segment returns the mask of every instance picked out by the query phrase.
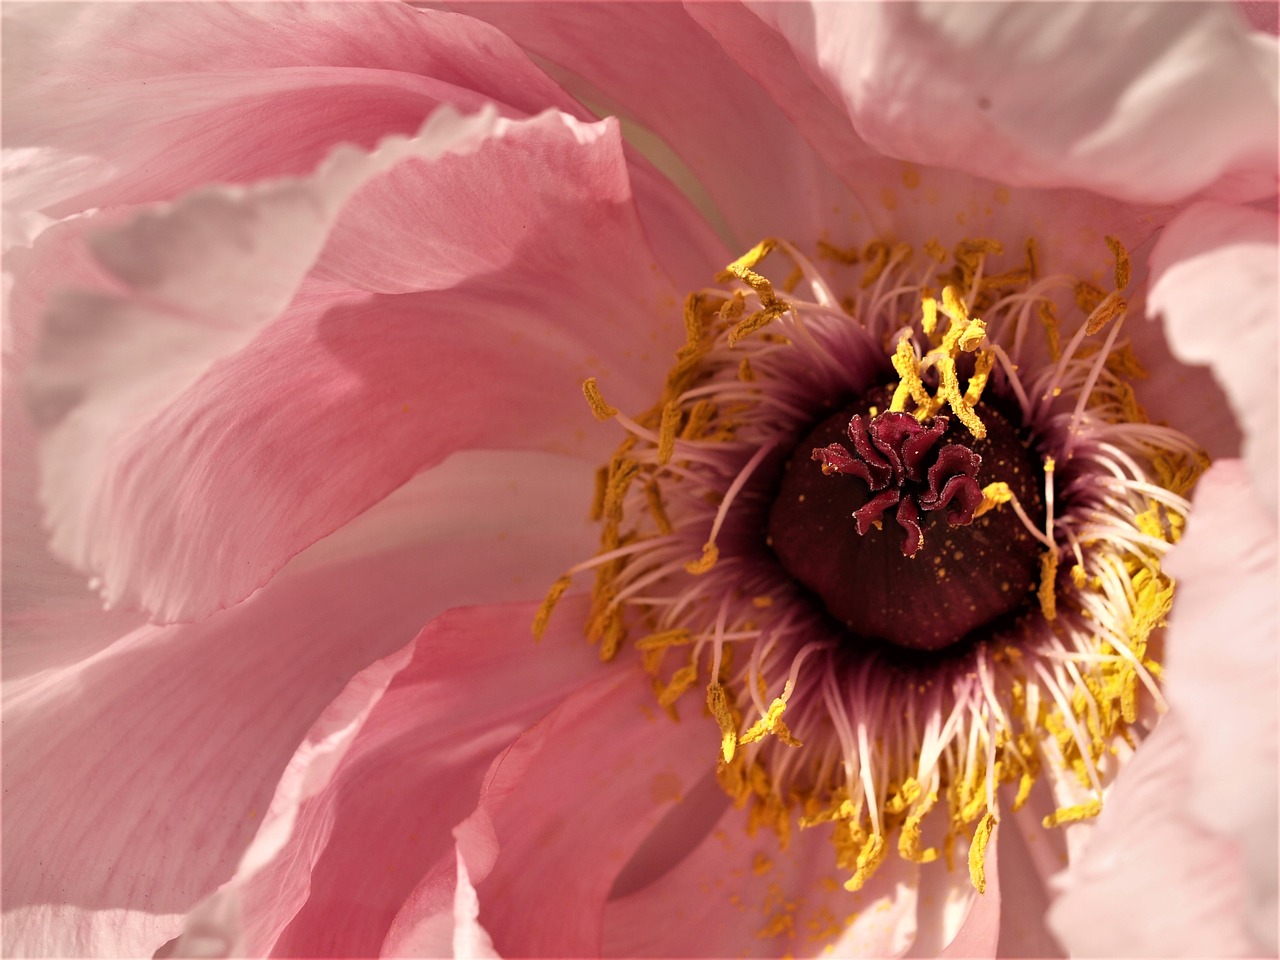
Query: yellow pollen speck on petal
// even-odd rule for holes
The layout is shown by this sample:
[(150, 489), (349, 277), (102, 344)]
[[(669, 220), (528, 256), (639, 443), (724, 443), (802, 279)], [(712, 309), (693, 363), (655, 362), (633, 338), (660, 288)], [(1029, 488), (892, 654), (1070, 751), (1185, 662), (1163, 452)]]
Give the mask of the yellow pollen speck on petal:
[(555, 581), (536, 611), (532, 626), (532, 631), (536, 640), (541, 640), (547, 628), (555, 607), (571, 585), (573, 579), (567, 575), (563, 575)]
[(685, 564), (686, 572), (697, 575), (707, 573), (713, 568), (718, 559), (719, 553), (718, 547), (713, 543), (707, 542), (703, 547), (703, 551), (700, 558)]
[(988, 812), (978, 824), (969, 848), (969, 869), (971, 882), (979, 894), (985, 893), (986, 883), (985, 856), (987, 847), (994, 827), (998, 821), (992, 813)]
[(600, 391), (595, 377), (589, 377), (583, 382), (582, 390), (594, 416), (600, 421), (606, 421), (617, 415), (618, 410), (605, 401)]
[(668, 401), (663, 408), (659, 433), (659, 442), (657, 456), (657, 462), (661, 465), (667, 464), (673, 455), (677, 432), (681, 425), (682, 413), (676, 401)]
[(1116, 291), (1123, 291), (1129, 284), (1131, 276), (1131, 268), (1129, 254), (1119, 240), (1111, 236), (1106, 236), (1105, 240), (1112, 253), (1115, 260), (1114, 279)]
[(1000, 481), (989, 484), (982, 489), (983, 500), (974, 511), (973, 518), (978, 518), (996, 507), (1011, 501), (1013, 496), (1012, 492), (1007, 483)]
[(1094, 799), (1085, 803), (1074, 806), (1059, 809), (1044, 818), (1042, 822), (1045, 828), (1051, 828), (1070, 823), (1078, 822), (1098, 816), (1103, 808), (1100, 800)]

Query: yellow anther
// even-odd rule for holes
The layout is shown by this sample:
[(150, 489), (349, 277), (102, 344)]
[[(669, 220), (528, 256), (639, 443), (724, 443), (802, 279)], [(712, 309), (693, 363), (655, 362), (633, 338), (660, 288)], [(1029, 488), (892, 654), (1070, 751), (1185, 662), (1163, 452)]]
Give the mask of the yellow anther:
[(772, 286), (767, 279), (754, 272), (753, 268), (761, 262), (778, 244), (774, 238), (764, 238), (749, 251), (727, 266), (717, 277), (719, 282), (728, 282), (735, 278), (745, 282), (760, 295), (762, 300), (773, 298)]
[(1041, 301), (1037, 309), (1037, 313), (1044, 328), (1048, 345), (1050, 356), (1055, 362), (1061, 358), (1060, 333), (1055, 309), (1052, 301)]
[(980, 347), (986, 338), (986, 323), (980, 319), (975, 318), (970, 321), (960, 334), (958, 345), (963, 352), (971, 353)]
[(690, 346), (695, 346), (700, 343), (704, 330), (704, 311), (705, 297), (701, 294), (695, 292), (688, 295), (685, 301), (683, 314), (686, 333), (686, 343)]
[(1006, 482), (993, 482), (982, 488), (983, 500), (974, 511), (974, 519), (978, 518), (996, 507), (1012, 501), (1013, 493)]
[(541, 640), (547, 628), (555, 607), (571, 585), (573, 579), (567, 575), (563, 575), (555, 581), (537, 610), (532, 625), (532, 631), (536, 640)]
[(651, 634), (636, 642), (636, 649), (642, 651), (656, 649), (666, 649), (677, 646), (687, 645), (693, 641), (693, 635), (688, 629), (676, 628)]
[(752, 604), (757, 608), (767, 608), (773, 606), (773, 599), (771, 596), (761, 595), (752, 598)]
[(709, 572), (717, 562), (719, 553), (718, 548), (714, 543), (709, 542), (704, 544), (702, 554), (699, 559), (687, 562), (684, 569), (691, 574), (698, 575)]
[(952, 320), (952, 327), (948, 334), (949, 339), (954, 331), (957, 338), (964, 329), (969, 319), (968, 309), (955, 287), (949, 284), (942, 290), (942, 312)]
[(690, 412), (681, 434), (681, 439), (690, 440), (701, 439), (707, 427), (715, 416), (716, 412), (716, 405), (709, 400), (701, 399), (695, 403)]
[(670, 707), (697, 681), (697, 664), (689, 664), (675, 671), (666, 687), (658, 695), (658, 704), (663, 707)]
[(922, 317), (921, 326), (922, 330), (927, 336), (932, 337), (937, 326), (938, 304), (937, 300), (932, 297), (925, 297), (922, 301)]
[(1084, 567), (1079, 564), (1075, 564), (1070, 569), (1070, 575), (1074, 586), (1078, 589), (1083, 589), (1087, 583), (1087, 575)]
[(583, 382), (582, 389), (585, 397), (596, 419), (603, 422), (608, 420), (617, 415), (618, 410), (605, 401), (600, 391), (595, 377), (589, 377)]
[(964, 396), (964, 403), (971, 408), (976, 407), (987, 384), (996, 359), (993, 351), (983, 351), (978, 354), (975, 364), (975, 369), (969, 380), (968, 386)]
[(867, 839), (857, 857), (855, 872), (844, 884), (846, 891), (855, 892), (863, 886), (883, 860), (887, 852), (887, 846), (882, 835), (877, 832)]
[(707, 686), (707, 706), (714, 719), (716, 720), (722, 735), (721, 754), (725, 763), (732, 761), (737, 748), (738, 738), (738, 721), (732, 710), (725, 689), (721, 683), (714, 681)]
[(1026, 268), (1030, 280), (1038, 279), (1039, 275), (1039, 259), (1038, 244), (1034, 237), (1029, 237), (1026, 242), (1025, 248), (1026, 256)]
[(1113, 292), (1105, 297), (1090, 314), (1086, 323), (1086, 335), (1092, 335), (1098, 333), (1117, 317), (1125, 313), (1128, 306), (1127, 301), (1117, 292)]
[(762, 740), (767, 734), (771, 734), (787, 745), (796, 747), (803, 746), (791, 734), (788, 728), (781, 718), (786, 706), (786, 701), (779, 697), (773, 700), (765, 715), (755, 722), (738, 739), (739, 746)]
[(1102, 804), (1100, 800), (1094, 799), (1082, 804), (1058, 809), (1053, 813), (1043, 818), (1043, 827), (1050, 828), (1070, 823), (1078, 822), (1095, 817), (1101, 812)]
[(991, 837), (993, 830), (998, 821), (993, 813), (988, 812), (978, 824), (969, 848), (969, 871), (972, 884), (979, 894), (985, 893), (986, 883), (985, 856), (986, 849)]
[(790, 308), (789, 304), (784, 301), (774, 301), (761, 309), (739, 321), (729, 333), (727, 337), (728, 346), (733, 347), (753, 333), (767, 326), (776, 319), (784, 315)]
[(945, 400), (954, 414), (976, 439), (983, 439), (986, 435), (985, 426), (965, 401), (964, 395), (960, 392), (955, 360), (947, 356), (938, 359), (938, 367), (940, 378), (938, 397)]
[(1131, 267), (1128, 252), (1117, 238), (1106, 235), (1105, 240), (1115, 259), (1114, 278), (1115, 287), (1116, 291), (1123, 291), (1129, 284), (1131, 276)]
[(1035, 782), (1035, 776), (1032, 772), (1028, 771), (1021, 775), (1017, 792), (1012, 804), (1012, 809), (1015, 813), (1021, 809), (1029, 798)]
[(603, 503), (602, 513), (606, 518), (620, 516), (622, 511), (622, 504), (629, 486), (639, 472), (639, 464), (633, 460), (625, 459), (619, 461), (615, 459), (611, 466)]
[(753, 382), (756, 378), (754, 371), (748, 358), (744, 356), (739, 365), (738, 375), (738, 379), (743, 382)]
[(615, 657), (620, 648), (625, 635), (625, 628), (620, 611), (615, 609), (612, 614), (607, 620), (601, 640), (599, 656), (603, 662), (609, 662)]
[(676, 401), (672, 400), (666, 403), (663, 407), (659, 432), (659, 441), (657, 455), (657, 464), (664, 465), (669, 463), (674, 451), (676, 436), (681, 424), (682, 413)]
[(645, 486), (646, 499), (651, 514), (660, 533), (665, 536), (671, 534), (674, 528), (666, 512), (658, 485), (656, 481), (652, 481)]
[[(928, 407), (932, 401), (920, 377), (919, 366), (911, 340), (909, 336), (904, 336), (899, 341), (890, 362), (901, 379), (890, 405), (890, 411), (900, 412), (905, 409), (905, 399), (908, 394), (919, 407)], [(905, 389), (906, 393), (900, 397)]]
[(936, 238), (930, 238), (923, 246), (924, 252), (938, 263), (943, 263), (947, 258), (947, 251)]
[(1046, 621), (1052, 621), (1056, 619), (1056, 598), (1055, 585), (1059, 559), (1055, 548), (1049, 548), (1041, 557), (1041, 575), (1037, 595), (1042, 613)]

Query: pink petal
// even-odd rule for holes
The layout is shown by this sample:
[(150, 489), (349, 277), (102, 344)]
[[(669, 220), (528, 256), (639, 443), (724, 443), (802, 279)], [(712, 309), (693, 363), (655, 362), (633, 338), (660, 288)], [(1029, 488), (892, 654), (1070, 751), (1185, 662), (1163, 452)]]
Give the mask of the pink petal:
[[(572, 601), (541, 646), (530, 638), (533, 605), (456, 609), (433, 621), (410, 647), (373, 666), (356, 678), (317, 722), (287, 768), (259, 832), (241, 860), (235, 876), (194, 912), (178, 951), (191, 948), (191, 937), (215, 931), (227, 940), (230, 955), (376, 955), (394, 915), (426, 868), (452, 853), (451, 828), (473, 810), (486, 767), (511, 740), (601, 667), (578, 630), (585, 608)], [(333, 718), (353, 696), (366, 705), (360, 717), (339, 722)], [(375, 688), (389, 668), (395, 677), (371, 698), (360, 691)], [(335, 729), (345, 738), (333, 749)]]
[(1244, 456), (1259, 495), (1272, 511), (1276, 511), (1278, 462), (1277, 447), (1277, 379), (1280, 375), (1277, 359), (1277, 311), (1280, 307), (1276, 216), (1255, 210), (1207, 203), (1190, 206), (1167, 227), (1151, 256), (1152, 281), (1148, 300), (1150, 312), (1162, 314), (1173, 351), (1183, 363), (1208, 364), (1229, 398), (1231, 409), (1245, 431)]
[[(339, 143), (371, 149), (388, 134), (412, 134), (442, 102), (469, 113), (492, 101), (504, 116), (525, 117), (551, 107), (585, 120), (591, 115), (532, 64), (515, 43), (494, 28), (469, 17), (387, 3), (305, 7), (176, 5), (155, 10), (127, 4), (82, 8), (63, 6), (6, 11), (6, 125), (6, 205), (64, 215), (88, 208), (169, 200), (208, 183), (246, 183), (269, 177), (307, 174)], [(716, 237), (680, 193), (633, 150), (628, 150), (637, 201), (645, 229), (656, 241), (665, 268), (687, 286), (699, 285), (728, 259)]]
[(1259, 952), (1243, 931), (1244, 888), (1241, 851), (1232, 843), (1209, 832), (1185, 815), (1185, 794), (1193, 782), (1188, 762), (1188, 742), (1176, 714), (1168, 715), (1142, 745), (1115, 784), (1082, 856), (1062, 878), (1063, 891), (1050, 909), (1050, 927), (1073, 956), (1248, 956)]
[(722, 220), (732, 246), (742, 252), (765, 236), (782, 236), (810, 250), (819, 238), (848, 243), (852, 221), (863, 216), (858, 202), (805, 143), (783, 113), (695, 21), (678, 3), (642, 3), (469, 4), (461, 8), (501, 28), (531, 52), (560, 66), (567, 87), (588, 101), (638, 122), (668, 145), (714, 207), (709, 216)]
[[(392, 141), (370, 156), (341, 150), (313, 181), (280, 181), (243, 193), (215, 188), (143, 215), (122, 230), (99, 237), (95, 247), (132, 291), (127, 298), (77, 296), (55, 310), (32, 381), (44, 436), (44, 493), (57, 552), (102, 577), (104, 596), (113, 603), (137, 601), (164, 620), (201, 617), (256, 590), (293, 554), (354, 516), (422, 469), (461, 447), (542, 447), (600, 455), (613, 441), (591, 418), (577, 388), (585, 372), (599, 374), (616, 403), (635, 409), (650, 403), (666, 348), (660, 337), (636, 344), (632, 335), (659, 315), (678, 315), (678, 300), (654, 267), (630, 200), (615, 122), (587, 126), (552, 114), (521, 123), (437, 116), (418, 139)], [(440, 237), (410, 238), (409, 223), (389, 218), (383, 243), (407, 242), (420, 261), (394, 258), (394, 246), (360, 247), (376, 220), (359, 213), (363, 199), (385, 213), (376, 178), (394, 175), (403, 208), (425, 210), (428, 195)], [(318, 270), (379, 289), (439, 291), (397, 296), (373, 296), (304, 274), (328, 236)]]
[[(590, 496), (591, 469), (544, 455), (464, 454), (435, 470), (316, 549), (324, 564), (305, 554), (258, 596), (197, 626), (141, 629), (82, 662), (8, 683), (5, 692), (5, 953), (61, 953), (73, 955), (148, 955), (178, 931), (183, 914), (228, 877), (257, 830), (282, 772), (317, 715), (357, 670), (400, 647), (449, 602), (496, 602), (529, 595), (591, 549), (588, 525), (561, 520)], [(536, 652), (524, 613), (508, 616), (513, 653)], [(566, 625), (570, 648), (578, 650), (576, 634)], [(484, 646), (501, 657), (504, 647)]]
[(619, 667), (569, 699), (512, 745), (491, 767), (478, 810), (491, 822), (498, 853), (488, 871), (463, 848), (481, 902), (480, 919), (501, 955), (600, 955), (604, 905), (617, 876), (640, 843), (712, 768), (718, 737), (714, 723), (694, 703), (682, 704), (682, 721), (675, 724), (655, 708), (650, 680), (637, 669)]
[(762, 6), (754, 12), (785, 38), (816, 85), (846, 110), (859, 137), (887, 156), (999, 179), (1010, 185), (1048, 188), (1077, 187), (1131, 201), (1167, 204), (1207, 190), (1225, 199), (1246, 200), (1273, 194), (1276, 184), (1275, 43), (1251, 36), (1226, 5), (1157, 7), (1026, 5), (1013, 3), (980, 8), (894, 4), (880, 6), (827, 4)]
[(60, 151), (92, 165), (77, 178), (14, 185), (21, 191), (58, 194), (61, 214), (105, 203), (135, 203), (172, 198), (208, 182), (245, 182), (271, 176), (307, 174), (337, 143), (354, 143), (368, 150), (389, 133), (412, 134), (440, 101), (471, 111), (490, 99), (519, 114), (531, 114), (551, 106), (573, 112), (576, 105), (499, 32), (467, 17), (391, 4), (362, 4), (334, 7), (177, 5), (153, 9), (145, 5), (113, 4), (109, 6), (43, 7), (6, 11), (6, 146)]
[(1277, 535), (1275, 520), (1253, 496), (1250, 479), (1240, 461), (1220, 461), (1207, 472), (1197, 487), (1186, 534), (1164, 564), (1179, 581), (1167, 646), (1167, 695), (1183, 729), (1190, 785), (1182, 809), (1196, 825), (1233, 841), (1244, 855), (1250, 881), (1246, 893), (1252, 935), (1265, 953), (1276, 952), (1277, 904), (1277, 755), (1280, 751), (1276, 691), (1280, 686), (1280, 663), (1276, 640), (1280, 627), (1277, 609)]

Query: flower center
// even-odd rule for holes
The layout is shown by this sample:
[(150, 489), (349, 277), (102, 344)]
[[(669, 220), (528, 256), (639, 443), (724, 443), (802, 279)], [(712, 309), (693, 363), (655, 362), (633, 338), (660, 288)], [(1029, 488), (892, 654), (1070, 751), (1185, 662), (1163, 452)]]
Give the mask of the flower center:
[(786, 571), (820, 597), (825, 609), (857, 639), (882, 640), (909, 649), (936, 650), (956, 644), (976, 630), (1026, 606), (1039, 581), (1041, 546), (1012, 510), (984, 509), (984, 486), (1006, 483), (1037, 526), (1043, 523), (1038, 464), (1014, 425), (991, 403), (979, 402), (974, 410), (986, 427), (985, 438), (977, 439), (959, 422), (940, 414), (923, 425), (912, 415), (884, 410), (890, 393), (880, 388), (822, 421), (799, 443), (789, 461), (768, 519), (769, 542)]
[[(1190, 489), (1208, 461), (1194, 443), (1172, 429), (1147, 422), (1128, 381), (1144, 372), (1119, 334), (1127, 309), (1128, 255), (1112, 238), (1114, 290), (1062, 274), (1041, 276), (1036, 244), (1028, 240), (1023, 263), (991, 271), (1002, 245), (982, 238), (962, 241), (950, 254), (931, 240), (920, 250), (876, 240), (861, 250), (818, 249), (836, 267), (861, 269), (861, 278), (838, 287), (789, 243), (764, 240), (685, 302), (685, 339), (654, 406), (632, 418), (608, 404), (593, 378), (582, 387), (595, 416), (619, 424), (625, 437), (598, 477), (592, 516), (601, 523), (600, 551), (554, 583), (532, 626), (538, 636), (577, 574), (595, 574), (585, 633), (608, 661), (632, 644), (663, 708), (675, 716), (698, 691), (721, 736), (710, 756), (722, 787), (785, 847), (793, 827), (828, 830), (849, 891), (859, 891), (893, 849), (907, 861), (953, 863), (956, 843), (967, 844), (970, 878), (980, 892), (985, 886), (985, 847), (1003, 812), (1024, 806), (1038, 777), (1046, 776), (1061, 805), (1042, 819), (1047, 828), (1095, 816), (1120, 757), (1144, 733), (1140, 696), (1160, 710), (1160, 630), (1174, 591), (1160, 560), (1184, 527)], [(795, 269), (778, 287), (757, 268), (777, 250)], [(1081, 317), (1069, 326), (1058, 319), (1073, 303)]]

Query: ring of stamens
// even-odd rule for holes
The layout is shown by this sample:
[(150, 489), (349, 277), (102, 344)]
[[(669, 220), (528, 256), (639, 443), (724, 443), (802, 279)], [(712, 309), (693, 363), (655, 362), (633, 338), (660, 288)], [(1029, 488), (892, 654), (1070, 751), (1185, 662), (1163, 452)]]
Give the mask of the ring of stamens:
[[(858, 252), (819, 246), (829, 258), (864, 269), (857, 293), (841, 302), (816, 267), (785, 241), (765, 240), (727, 268), (716, 287), (691, 293), (684, 309), (686, 337), (655, 406), (634, 419), (608, 405), (593, 379), (583, 387), (593, 412), (622, 426), (627, 435), (599, 476), (591, 515), (601, 523), (601, 551), (555, 583), (534, 624), (538, 635), (575, 575), (595, 572), (586, 633), (608, 661), (632, 638), (662, 706), (672, 713), (698, 687), (722, 734), (716, 752), (720, 782), (749, 811), (751, 827), (769, 826), (785, 846), (792, 828), (828, 824), (849, 890), (859, 889), (892, 850), (909, 861), (953, 860), (956, 839), (969, 839), (969, 874), (979, 891), (985, 887), (984, 845), (1003, 808), (1020, 809), (1040, 775), (1048, 776), (1059, 795), (1079, 794), (1044, 820), (1047, 827), (1094, 816), (1116, 765), (1113, 744), (1135, 739), (1142, 696), (1161, 709), (1158, 631), (1171, 604), (1173, 585), (1159, 561), (1184, 529), (1189, 491), (1208, 461), (1190, 439), (1146, 421), (1128, 379), (1144, 375), (1130, 349), (1119, 341), (1130, 269), (1122, 246), (1109, 239), (1116, 266), (1111, 293), (1064, 276), (1039, 277), (1036, 245), (1028, 240), (1023, 264), (996, 274), (987, 269), (1001, 245), (981, 239), (962, 242), (949, 254), (932, 241), (921, 252), (877, 240)], [(942, 664), (915, 667), (891, 662), (874, 650), (852, 657), (824, 617), (772, 559), (761, 535), (779, 465), (816, 413), (887, 378), (896, 378), (889, 410), (926, 425), (954, 415), (977, 437), (986, 429), (975, 411), (984, 392), (995, 385), (1043, 445), (1044, 522), (1036, 525), (1005, 483), (988, 484), (972, 511), (1012, 510), (1042, 549), (1039, 586), (1027, 616)], [(795, 267), (781, 290), (757, 269), (774, 250)], [(1062, 292), (1070, 291), (1085, 317), (1066, 332), (1058, 318)]]

